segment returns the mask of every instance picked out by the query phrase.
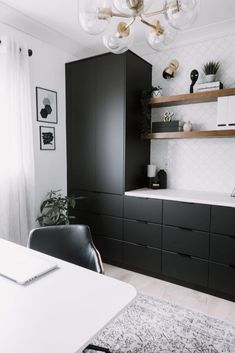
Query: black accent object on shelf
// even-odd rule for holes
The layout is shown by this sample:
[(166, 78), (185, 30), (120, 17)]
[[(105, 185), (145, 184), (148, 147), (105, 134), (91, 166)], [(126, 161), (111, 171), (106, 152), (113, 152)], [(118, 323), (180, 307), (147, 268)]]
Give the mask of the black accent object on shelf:
[(199, 72), (195, 69), (191, 71), (190, 77), (192, 82), (190, 86), (190, 93), (193, 93), (194, 91), (193, 89), (195, 84), (198, 79), (199, 75)]
[(166, 121), (152, 122), (152, 133), (157, 132), (170, 132), (179, 131), (183, 131), (183, 126), (182, 121), (176, 120), (172, 120), (174, 121)]
[(160, 189), (166, 189), (167, 187), (167, 172), (166, 174), (165, 170), (161, 169), (157, 174), (157, 177), (159, 181), (160, 187)]

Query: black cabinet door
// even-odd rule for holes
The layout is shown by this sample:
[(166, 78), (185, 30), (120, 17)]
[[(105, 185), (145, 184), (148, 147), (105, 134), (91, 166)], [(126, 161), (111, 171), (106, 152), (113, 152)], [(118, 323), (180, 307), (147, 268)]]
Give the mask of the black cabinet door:
[(188, 203), (184, 202), (170, 201), (163, 201), (163, 224), (167, 225), (171, 225), (180, 227), (192, 229), (205, 231), (209, 231), (210, 223), (210, 206), (206, 205)]
[(101, 255), (102, 259), (103, 262), (107, 261), (108, 262), (115, 263), (119, 264), (122, 263), (123, 255), (123, 249), (122, 242), (120, 241), (104, 237), (98, 236), (93, 236), (93, 239), (94, 243)]
[[(219, 262), (230, 265), (234, 265), (235, 267), (235, 235), (234, 237), (215, 234), (211, 234), (210, 258), (212, 261)], [(235, 277), (234, 280), (235, 282)]]
[(68, 191), (70, 194), (72, 189), (77, 188), (88, 190), (93, 190), (95, 183), (95, 132), (96, 110), (95, 104), (90, 104), (88, 90), (92, 90), (93, 96), (95, 96), (95, 89), (94, 78), (96, 74), (96, 69), (94, 64), (88, 60), (84, 60), (78, 63), (66, 64), (66, 99), (67, 121), (67, 142), (68, 186)]
[(117, 194), (122, 194), (124, 189), (124, 162), (123, 158), (124, 152), (124, 134), (125, 110), (124, 106), (125, 102), (124, 95), (125, 97), (125, 57), (112, 55), (108, 54), (100, 57), (96, 57), (93, 64), (96, 67), (95, 84), (97, 88), (95, 96), (91, 96), (96, 109), (96, 123), (94, 127), (96, 134), (96, 152), (95, 150), (96, 162), (95, 191)]
[(235, 296), (235, 268), (220, 264), (214, 263), (210, 263), (209, 270), (209, 286), (210, 288), (220, 292)]
[(163, 201), (154, 199), (126, 196), (124, 198), (124, 217), (130, 219), (139, 220), (156, 223), (161, 223), (162, 221), (162, 202)]
[(162, 273), (167, 276), (190, 283), (198, 285), (205, 287), (208, 285), (208, 262), (204, 260), (197, 259), (193, 257), (184, 256), (179, 254), (163, 251), (162, 256)]
[(161, 248), (161, 230), (162, 226), (158, 224), (141, 222), (139, 221), (128, 220), (124, 220), (124, 227), (123, 231), (124, 239), (125, 241), (137, 244), (151, 247), (156, 248)]
[(177, 252), (207, 259), (209, 258), (209, 233), (199, 231), (195, 231), (189, 230), (173, 227), (167, 226), (163, 226), (163, 248), (170, 251)]
[(123, 253), (124, 258), (123, 260), (125, 265), (130, 266), (139, 269), (142, 271), (147, 271), (147, 273), (160, 273), (161, 271), (161, 252), (160, 250), (141, 246), (127, 243), (123, 243), (124, 248)]
[(235, 236), (235, 208), (231, 207), (226, 207), (212, 206), (211, 228), (211, 231), (214, 233), (224, 234), (231, 235)]

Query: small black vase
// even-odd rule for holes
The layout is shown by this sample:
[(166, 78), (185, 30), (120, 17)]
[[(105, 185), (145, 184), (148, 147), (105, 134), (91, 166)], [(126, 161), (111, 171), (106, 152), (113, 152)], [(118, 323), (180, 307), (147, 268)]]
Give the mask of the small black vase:
[(167, 174), (162, 168), (157, 174), (157, 176), (159, 180), (160, 185), (160, 189), (166, 189), (167, 187)]

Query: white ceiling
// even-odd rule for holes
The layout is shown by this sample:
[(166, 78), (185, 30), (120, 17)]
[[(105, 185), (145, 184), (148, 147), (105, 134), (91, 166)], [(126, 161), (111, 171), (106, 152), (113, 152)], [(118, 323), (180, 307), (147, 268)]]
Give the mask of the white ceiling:
[[(0, 4), (5, 4), (19, 11), (19, 15), (25, 14), (35, 25), (42, 25), (57, 32), (72, 42), (73, 42), (73, 49), (77, 45), (78, 49), (86, 49), (95, 52), (105, 51), (101, 41), (100, 36), (90, 36), (82, 31), (78, 23), (77, 16), (77, 0), (29, 0), (3, 0)], [(235, 30), (235, 0), (201, 0), (201, 9), (198, 17), (191, 30), (186, 32), (181, 33), (181, 37), (192, 40), (192, 37), (197, 38), (197, 36), (206, 36), (210, 33), (214, 34), (223, 32), (225, 25), (230, 24), (229, 31), (231, 31), (231, 23)], [(135, 46), (141, 48), (144, 42), (144, 32), (141, 28), (145, 27), (140, 23), (135, 23)], [(163, 0), (153, 0), (153, 4), (152, 8), (158, 9), (162, 8)], [(1, 15), (0, 21), (3, 20)]]

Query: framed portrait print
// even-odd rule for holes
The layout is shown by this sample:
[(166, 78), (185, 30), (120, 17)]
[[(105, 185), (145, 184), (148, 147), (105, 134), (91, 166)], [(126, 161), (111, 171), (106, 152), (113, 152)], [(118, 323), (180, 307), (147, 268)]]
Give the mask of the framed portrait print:
[(52, 123), (57, 124), (58, 120), (57, 107), (57, 92), (39, 87), (36, 87), (36, 103), (37, 117), (37, 121), (43, 122), (46, 123)]
[(40, 139), (40, 149), (43, 150), (55, 150), (55, 128), (53, 127), (41, 126), (39, 127)]

